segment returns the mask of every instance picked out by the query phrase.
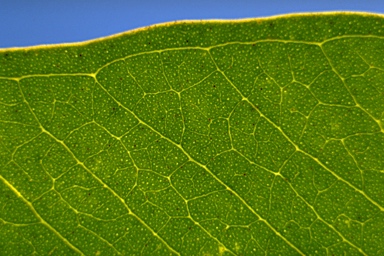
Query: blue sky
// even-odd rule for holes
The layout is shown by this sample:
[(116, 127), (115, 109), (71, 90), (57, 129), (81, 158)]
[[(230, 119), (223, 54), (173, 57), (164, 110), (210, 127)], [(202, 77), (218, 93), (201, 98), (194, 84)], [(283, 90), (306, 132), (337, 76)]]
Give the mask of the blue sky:
[(153, 24), (169, 21), (191, 19), (233, 19), (268, 16), (287, 13), (304, 12), (333, 11), (339, 10), (360, 11), (384, 13), (384, 1), (362, 0), (322, 0), (312, 1), (296, 0), (280, 1), (276, 0), (248, 1), (213, 0), (209, 1), (197, 0), (188, 1), (180, 0), (144, 0), (136, 1), (76, 0), (44, 0), (40, 1), (28, 0), (0, 0), (0, 48), (8, 47), (83, 41)]

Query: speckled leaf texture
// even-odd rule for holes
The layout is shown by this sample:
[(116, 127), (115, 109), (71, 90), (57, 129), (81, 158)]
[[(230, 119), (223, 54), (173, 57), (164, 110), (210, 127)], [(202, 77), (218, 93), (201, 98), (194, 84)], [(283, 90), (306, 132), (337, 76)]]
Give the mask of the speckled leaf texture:
[(235, 21), (199, 21), (162, 24), (84, 43), (15, 49), (0, 50), (0, 255), (384, 255), (384, 16), (363, 13), (328, 13), (292, 15)]

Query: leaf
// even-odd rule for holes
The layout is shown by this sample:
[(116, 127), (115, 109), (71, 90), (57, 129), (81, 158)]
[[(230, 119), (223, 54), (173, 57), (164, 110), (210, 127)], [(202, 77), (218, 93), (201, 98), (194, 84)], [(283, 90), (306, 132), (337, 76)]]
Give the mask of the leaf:
[(295, 15), (237, 21), (212, 21), (168, 23), (125, 33), (108, 38), (76, 44), (0, 50), (0, 251), (5, 255), (73, 255), (346, 255), (382, 255), (384, 251), (384, 24), (383, 16), (359, 13), (330, 13)]

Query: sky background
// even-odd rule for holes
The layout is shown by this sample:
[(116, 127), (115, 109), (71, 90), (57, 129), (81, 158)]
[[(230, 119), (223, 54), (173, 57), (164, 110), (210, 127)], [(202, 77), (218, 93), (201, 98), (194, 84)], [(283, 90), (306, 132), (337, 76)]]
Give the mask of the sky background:
[(363, 0), (319, 0), (315, 1), (293, 0), (268, 0), (254, 1), (246, 0), (242, 1), (216, 0), (193, 0), (189, 1), (181, 0), (142, 0), (138, 1), (84, 0), (0, 0), (0, 48), (84, 41), (158, 23), (177, 20), (196, 19), (235, 19), (255, 17), (262, 17), (288, 13), (330, 11), (339, 11), (343, 10), (372, 12), (377, 13), (384, 13), (384, 0)]

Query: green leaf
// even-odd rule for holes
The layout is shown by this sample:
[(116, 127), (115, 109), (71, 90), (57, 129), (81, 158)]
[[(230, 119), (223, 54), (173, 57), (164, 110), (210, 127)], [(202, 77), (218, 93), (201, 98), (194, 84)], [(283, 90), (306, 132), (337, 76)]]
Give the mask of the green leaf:
[(328, 13), (284, 16), (236, 21), (212, 21), (168, 23), (85, 43), (0, 50), (0, 250), (2, 255), (171, 255), (383, 255), (384, 248), (384, 17), (379, 15), (356, 13)]

